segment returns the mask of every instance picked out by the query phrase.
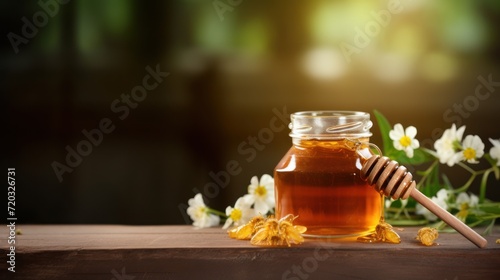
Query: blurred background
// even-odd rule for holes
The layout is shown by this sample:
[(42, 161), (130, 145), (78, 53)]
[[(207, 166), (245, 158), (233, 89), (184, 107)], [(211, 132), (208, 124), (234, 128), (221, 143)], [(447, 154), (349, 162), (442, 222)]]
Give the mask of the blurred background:
[[(19, 223), (107, 223), (130, 224), (183, 224), (189, 222), (183, 214), (188, 200), (214, 180), (209, 173), (221, 174), (230, 162), (238, 164), (238, 174), (230, 176), (226, 187), (217, 189), (206, 201), (208, 205), (222, 211), (246, 192), (252, 176), (272, 173), (275, 166), (292, 144), (282, 117), (301, 110), (354, 110), (371, 112), (378, 109), (392, 122), (419, 128), (417, 138), (428, 147), (453, 123), (467, 126), (466, 134), (479, 134), (489, 152), (489, 138), (499, 139), (500, 101), (500, 1), (407, 0), (347, 1), (178, 0), (158, 1), (104, 0), (42, 1), (2, 1), (0, 5), (2, 40), (0, 62), (0, 76), (4, 113), (2, 166), (16, 168), (16, 209)], [(89, 148), (81, 145), (88, 140), (83, 131), (96, 131), (104, 118), (114, 129)], [(158, 86), (140, 95), (137, 87), (151, 71), (163, 72), (147, 82)], [(460, 186), (468, 176), (461, 168), (449, 169), (451, 181)], [(491, 179), (486, 197), (500, 201), (500, 183)], [(87, 154), (79, 160), (72, 157), (73, 167), (67, 164), (68, 148)], [(375, 122), (371, 142), (381, 145), (381, 138)], [(125, 100), (133, 91), (139, 98)], [(478, 181), (470, 189), (477, 192)]]

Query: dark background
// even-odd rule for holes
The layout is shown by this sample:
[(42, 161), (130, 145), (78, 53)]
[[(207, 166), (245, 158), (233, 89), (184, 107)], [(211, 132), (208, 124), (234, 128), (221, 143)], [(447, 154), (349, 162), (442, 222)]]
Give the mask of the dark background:
[[(342, 53), (341, 44), (356, 46), (354, 41), (359, 32), (374, 23), (375, 15), (386, 8), (390, 1), (234, 1), (220, 0), (231, 7), (220, 16), (211, 1), (191, 0), (149, 1), (117, 0), (75, 1), (51, 7), (53, 15), (47, 15), (37, 1), (3, 1), (0, 5), (2, 40), (0, 59), (0, 78), (4, 111), (2, 167), (16, 167), (16, 209), (19, 223), (79, 223), (178, 224), (187, 222), (183, 209), (196, 188), (201, 191), (213, 180), (208, 173), (224, 171), (228, 162), (237, 161), (242, 172), (229, 178), (228, 186), (206, 201), (212, 207), (223, 211), (244, 193), (253, 175), (272, 174), (274, 167), (291, 145), (287, 129), (263, 136), (276, 111), (289, 113), (305, 110), (337, 110), (382, 111), (391, 122), (419, 128), (417, 138), (423, 143), (431, 143), (454, 122), (468, 126), (465, 134), (479, 134), (489, 151), (489, 138), (499, 139), (500, 87), (496, 87), (484, 101), (474, 96), (479, 76), (500, 82), (500, 38), (499, 34), (500, 5), (499, 1), (398, 1), (403, 9), (373, 33), (348, 63)], [(86, 138), (81, 131), (97, 129), (103, 118), (109, 118), (115, 126), (70, 173), (64, 173), (60, 183), (51, 165), (55, 162), (66, 164), (67, 146), (74, 148)], [(162, 71), (171, 73), (122, 120), (111, 108), (112, 103), (142, 83), (148, 65), (154, 69), (158, 66)], [(33, 36), (15, 48), (11, 42), (12, 34), (23, 36), (24, 17), (32, 24), (35, 14), (40, 25)], [(444, 169), (457, 186), (462, 185), (469, 174), (458, 168)], [(491, 178), (486, 197), (500, 201), (500, 183)], [(381, 146), (380, 134), (375, 124), (372, 141)], [(257, 137), (259, 144), (252, 147), (248, 137)], [(477, 180), (470, 190), (477, 193)], [(465, 109), (459, 114), (457, 105)]]

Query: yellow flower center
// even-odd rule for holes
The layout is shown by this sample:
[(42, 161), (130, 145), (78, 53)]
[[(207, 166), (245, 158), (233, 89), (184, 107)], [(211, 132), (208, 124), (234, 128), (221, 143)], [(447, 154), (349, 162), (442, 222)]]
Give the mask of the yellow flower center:
[(466, 201), (464, 204), (463, 202), (460, 206), (460, 210), (467, 210), (469, 207), (469, 205)]
[(472, 148), (468, 147), (470, 148), (466, 148), (463, 152), (463, 156), (464, 154), (465, 159), (470, 160), (475, 159), (476, 157), (476, 151)]
[(239, 221), (241, 219), (242, 215), (242, 211), (239, 209), (234, 209), (231, 211), (230, 218), (234, 221)]
[(207, 208), (205, 207), (199, 207), (196, 212), (196, 217), (200, 218), (204, 216), (207, 211)]
[(255, 194), (262, 197), (263, 195), (264, 197), (267, 193), (267, 191), (265, 187), (260, 185), (255, 189)]
[(400, 143), (403, 147), (407, 147), (410, 146), (411, 142), (411, 138), (405, 135), (406, 136), (401, 137), (399, 141)]
[(468, 203), (462, 203), (460, 206), (460, 210), (457, 214), (457, 217), (463, 221), (467, 218), (468, 214), (468, 211), (469, 207)]

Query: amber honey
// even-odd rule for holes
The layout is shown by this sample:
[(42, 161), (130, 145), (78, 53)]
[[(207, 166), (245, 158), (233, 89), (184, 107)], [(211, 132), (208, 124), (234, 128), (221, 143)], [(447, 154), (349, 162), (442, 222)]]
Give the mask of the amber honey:
[(276, 204), (276, 216), (279, 218), (288, 214), (292, 214), (298, 216), (296, 223), (307, 227), (305, 235), (321, 237), (354, 236), (374, 231), (379, 221), (381, 213), (381, 195), (360, 178), (361, 163), (359, 155), (352, 144), (352, 140), (312, 140), (295, 141), (292, 147), (277, 165), (274, 172)]

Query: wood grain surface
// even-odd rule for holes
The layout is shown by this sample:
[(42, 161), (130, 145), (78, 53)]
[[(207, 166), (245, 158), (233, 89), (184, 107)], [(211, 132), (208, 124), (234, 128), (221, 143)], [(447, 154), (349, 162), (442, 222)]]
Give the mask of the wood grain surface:
[(8, 271), (9, 264), (5, 261), (10, 250), (7, 243), (8, 227), (0, 229), (3, 239), (1, 249), (2, 261), (0, 268), (1, 279), (101, 279), (130, 280), (153, 279), (371, 279), (500, 279), (500, 245), (494, 242), (500, 238), (499, 227), (487, 237), (488, 245), (484, 250), (478, 248), (458, 233), (441, 233), (436, 246), (428, 247), (421, 245), (415, 238), (418, 228), (405, 228), (399, 232), (402, 244), (390, 244), (384, 243), (366, 244), (347, 239), (343, 240), (306, 239), (306, 243), (288, 248), (269, 248), (252, 246), (250, 242), (230, 239), (222, 228), (196, 229), (191, 226), (135, 226), (113, 225), (16, 225), (21, 234), (16, 236), (16, 273)]

